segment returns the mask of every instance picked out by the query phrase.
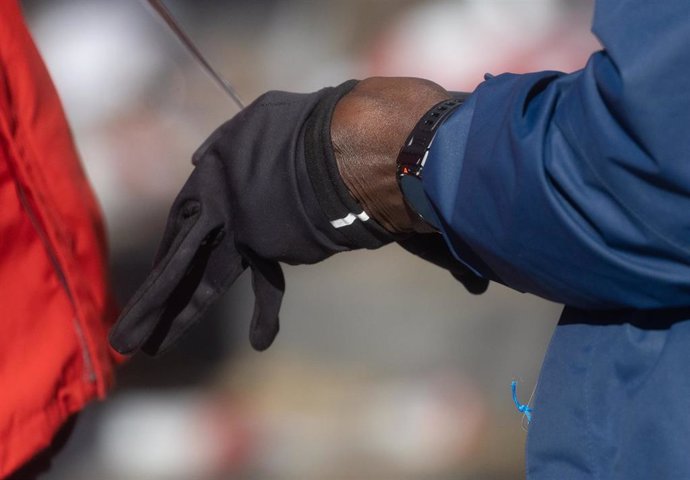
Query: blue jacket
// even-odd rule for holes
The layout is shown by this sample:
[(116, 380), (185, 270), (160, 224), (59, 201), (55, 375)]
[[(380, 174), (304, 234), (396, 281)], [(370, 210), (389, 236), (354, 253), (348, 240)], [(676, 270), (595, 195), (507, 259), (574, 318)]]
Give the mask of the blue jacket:
[(463, 262), (484, 276), (567, 305), (542, 367), (528, 439), (527, 477), (534, 480), (590, 479), (617, 480), (690, 478), (690, 321), (690, 225), (690, 0), (600, 0), (596, 3), (593, 30), (603, 45), (582, 70), (570, 74), (544, 72), (522, 75), (505, 74), (487, 79), (437, 133), (424, 172), (424, 189), (441, 219), (446, 240)]
[(668, 0), (662, 4), (643, 0), (600, 0), (595, 7), (594, 31), (606, 49), (592, 55), (585, 69), (573, 73), (543, 72), (523, 75), (503, 74), (483, 82), (461, 109), (442, 126), (433, 145), (424, 172), (425, 190), (445, 222), (444, 234), (465, 261), (484, 274), (519, 290), (530, 292), (561, 303), (585, 308), (690, 306), (690, 1)]

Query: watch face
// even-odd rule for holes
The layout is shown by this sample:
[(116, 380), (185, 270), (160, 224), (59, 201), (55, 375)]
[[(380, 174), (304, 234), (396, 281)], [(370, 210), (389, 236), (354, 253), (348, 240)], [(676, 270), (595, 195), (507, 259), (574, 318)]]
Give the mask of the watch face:
[(440, 222), (423, 188), (423, 183), (419, 177), (411, 175), (400, 175), (399, 180), (400, 188), (407, 203), (422, 219), (438, 230), (440, 230)]

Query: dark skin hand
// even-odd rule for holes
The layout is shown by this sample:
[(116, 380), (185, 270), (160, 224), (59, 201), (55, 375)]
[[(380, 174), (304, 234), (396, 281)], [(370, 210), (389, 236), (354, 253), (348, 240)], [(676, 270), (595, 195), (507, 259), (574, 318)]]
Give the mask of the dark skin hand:
[(391, 77), (374, 77), (363, 80), (337, 103), (332, 119), (331, 134), (338, 168), (342, 178), (351, 193), (369, 215), (391, 232), (397, 233), (412, 232), (429, 232), (433, 230), (406, 205), (396, 179), (396, 160), (403, 143), (418, 121), (429, 109), (439, 102), (452, 97), (447, 91), (436, 83), (424, 79)]

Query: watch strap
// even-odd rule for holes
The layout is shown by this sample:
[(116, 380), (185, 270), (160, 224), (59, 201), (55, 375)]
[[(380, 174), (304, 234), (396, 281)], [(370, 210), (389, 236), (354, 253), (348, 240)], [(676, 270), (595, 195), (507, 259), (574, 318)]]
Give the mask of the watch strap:
[(439, 128), (443, 123), (455, 110), (461, 106), (464, 100), (469, 94), (456, 94), (454, 97), (441, 101), (428, 110), (420, 119), (407, 138), (397, 157), (397, 179), (405, 200), (410, 208), (424, 220), (438, 230), (440, 229), (440, 222), (423, 189), (422, 181), (422, 172), (427, 159), (429, 150)]

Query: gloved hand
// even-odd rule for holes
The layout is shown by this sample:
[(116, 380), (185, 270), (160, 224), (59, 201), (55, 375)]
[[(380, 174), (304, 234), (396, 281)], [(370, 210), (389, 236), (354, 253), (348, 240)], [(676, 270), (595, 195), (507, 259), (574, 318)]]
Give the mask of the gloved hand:
[(126, 307), (110, 335), (111, 345), (120, 353), (131, 353), (140, 348), (151, 354), (165, 350), (225, 292), (246, 268), (250, 268), (256, 301), (250, 328), (250, 340), (253, 347), (261, 351), (270, 345), (279, 329), (278, 315), (284, 288), (284, 279), (279, 263), (306, 264), (318, 262), (337, 252), (361, 248), (377, 248), (392, 240), (390, 235), (366, 217), (340, 181), (330, 145), (330, 120), (334, 104), (357, 83), (353, 81), (308, 95), (269, 91), (213, 133), (193, 156), (194, 170), (174, 202), (152, 272)]
[[(352, 81), (310, 94), (268, 92), (213, 133), (193, 156), (194, 170), (174, 202), (152, 272), (126, 307), (110, 334), (111, 345), (118, 351), (127, 354), (142, 349), (151, 355), (165, 350), (188, 328), (199, 319), (216, 299), (227, 290), (244, 270), (251, 269), (255, 306), (250, 328), (250, 342), (255, 349), (262, 350), (270, 346), (279, 329), (278, 315), (285, 286), (280, 263), (307, 264), (318, 262), (337, 252), (362, 248), (377, 248), (397, 238), (368, 217), (342, 181), (331, 143), (331, 120), (336, 103), (358, 83)], [(445, 259), (451, 272), (464, 269), (448, 255)]]

